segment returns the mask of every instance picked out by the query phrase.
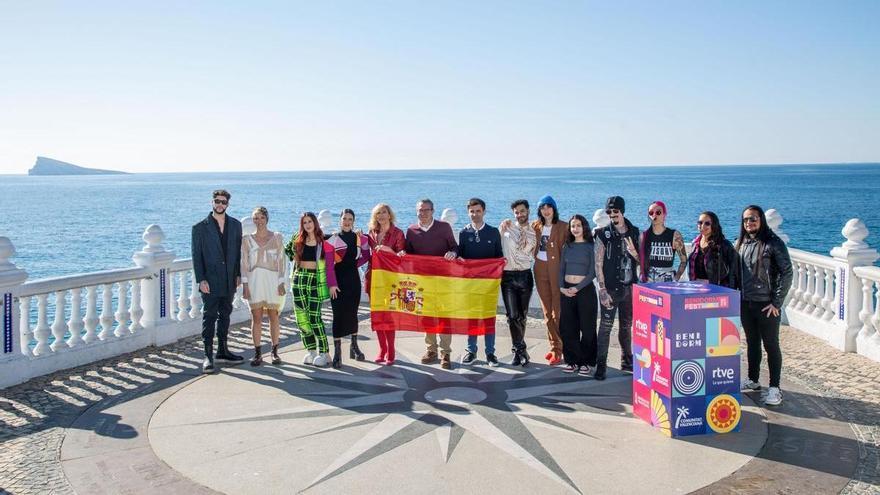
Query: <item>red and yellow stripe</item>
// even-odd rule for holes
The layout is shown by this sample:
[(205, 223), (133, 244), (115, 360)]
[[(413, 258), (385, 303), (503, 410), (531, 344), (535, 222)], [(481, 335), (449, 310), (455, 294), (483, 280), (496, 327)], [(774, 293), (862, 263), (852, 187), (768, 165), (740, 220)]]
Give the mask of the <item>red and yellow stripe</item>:
[(503, 259), (449, 261), (439, 257), (412, 255), (401, 257), (380, 251), (371, 260), (372, 275), (370, 301), (372, 326), (375, 331), (400, 330), (417, 331), (431, 333), (481, 335), (494, 332), (499, 286), (504, 263)]

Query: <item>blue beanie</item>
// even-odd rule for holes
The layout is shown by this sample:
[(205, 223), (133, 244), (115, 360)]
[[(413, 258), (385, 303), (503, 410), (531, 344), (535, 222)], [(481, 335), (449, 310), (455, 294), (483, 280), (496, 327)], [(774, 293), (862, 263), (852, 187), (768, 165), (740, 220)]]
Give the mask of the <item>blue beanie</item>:
[(539, 200), (538, 205), (538, 210), (544, 205), (549, 205), (553, 207), (554, 211), (558, 212), (558, 208), (556, 203), (552, 196), (546, 195)]

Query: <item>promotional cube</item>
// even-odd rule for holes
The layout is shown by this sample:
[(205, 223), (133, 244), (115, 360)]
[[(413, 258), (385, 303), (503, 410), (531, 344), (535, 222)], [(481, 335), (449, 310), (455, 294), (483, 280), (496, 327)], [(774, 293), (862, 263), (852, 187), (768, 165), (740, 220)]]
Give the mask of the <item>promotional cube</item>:
[(726, 433), (738, 430), (741, 417), (740, 370), (740, 295), (738, 291), (718, 286), (693, 282), (660, 282), (635, 285), (633, 289), (633, 313), (632, 346), (634, 364), (633, 379), (633, 413), (665, 434), (674, 437), (692, 435)]

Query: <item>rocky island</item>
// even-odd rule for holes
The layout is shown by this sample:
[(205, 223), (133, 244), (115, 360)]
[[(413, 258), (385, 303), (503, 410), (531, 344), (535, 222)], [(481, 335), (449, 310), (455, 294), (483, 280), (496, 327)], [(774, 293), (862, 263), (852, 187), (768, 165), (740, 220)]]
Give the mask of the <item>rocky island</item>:
[(45, 157), (38, 157), (33, 167), (28, 171), (28, 175), (33, 176), (72, 175), (96, 175), (119, 174), (127, 174), (126, 172), (88, 168)]

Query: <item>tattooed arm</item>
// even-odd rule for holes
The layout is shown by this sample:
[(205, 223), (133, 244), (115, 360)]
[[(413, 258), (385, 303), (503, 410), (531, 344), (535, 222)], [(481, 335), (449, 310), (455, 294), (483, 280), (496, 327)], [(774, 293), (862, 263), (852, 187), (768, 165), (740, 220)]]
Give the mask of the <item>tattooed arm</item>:
[(680, 231), (676, 230), (673, 239), (673, 250), (678, 253), (680, 263), (675, 277), (676, 281), (680, 280), (688, 266), (688, 258), (683, 238)]

